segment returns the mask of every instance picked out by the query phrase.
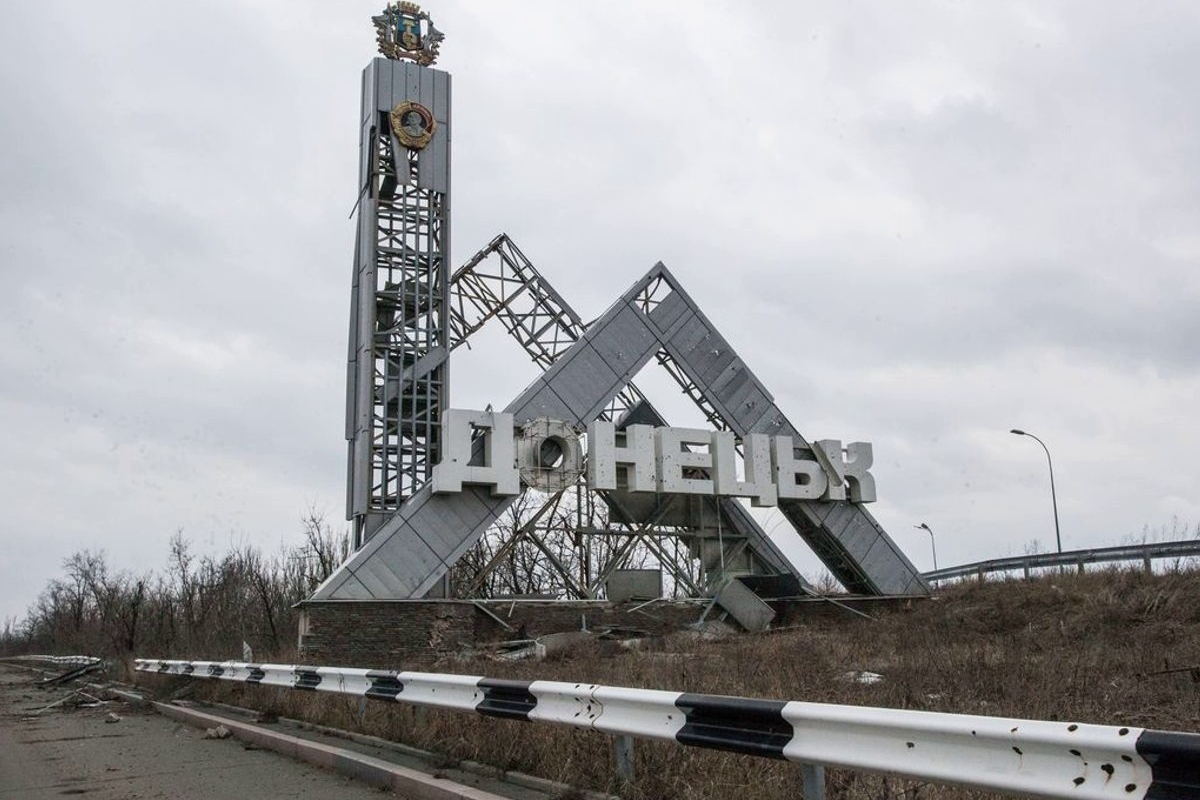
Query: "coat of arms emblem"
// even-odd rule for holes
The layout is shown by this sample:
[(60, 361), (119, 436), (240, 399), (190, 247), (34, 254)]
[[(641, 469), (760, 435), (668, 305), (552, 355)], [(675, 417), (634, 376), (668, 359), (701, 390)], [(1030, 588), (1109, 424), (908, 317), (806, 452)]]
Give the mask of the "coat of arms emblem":
[(415, 102), (405, 101), (395, 106), (389, 115), (392, 132), (401, 144), (412, 150), (421, 150), (431, 141), (438, 125), (430, 109)]
[(435, 62), (444, 35), (434, 27), (429, 14), (421, 10), (418, 4), (410, 2), (390, 2), (381, 14), (372, 18), (376, 28), (379, 51), (387, 58), (396, 60), (403, 59), (411, 60), (422, 66), (428, 66)]

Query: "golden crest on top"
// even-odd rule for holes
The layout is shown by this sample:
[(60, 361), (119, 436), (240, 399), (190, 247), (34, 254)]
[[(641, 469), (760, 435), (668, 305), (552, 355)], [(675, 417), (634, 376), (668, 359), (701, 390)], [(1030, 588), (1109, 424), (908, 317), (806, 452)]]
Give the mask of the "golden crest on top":
[(418, 4), (410, 2), (389, 2), (382, 13), (371, 18), (376, 28), (379, 52), (387, 58), (397, 60), (412, 60), (423, 67), (435, 63), (444, 35), (434, 27), (429, 14), (421, 10)]

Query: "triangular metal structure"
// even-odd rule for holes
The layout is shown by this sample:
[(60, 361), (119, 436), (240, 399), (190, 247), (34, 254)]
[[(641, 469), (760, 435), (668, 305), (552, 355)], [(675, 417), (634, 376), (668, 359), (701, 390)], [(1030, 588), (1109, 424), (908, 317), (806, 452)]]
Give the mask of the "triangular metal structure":
[[(656, 265), (546, 367), (546, 371), (504, 409), (520, 424), (540, 418), (563, 420), (581, 427), (613, 410), (614, 400), (621, 398), (629, 412), (648, 413), (638, 398), (622, 397), (633, 377), (655, 356), (680, 380), (713, 420), (740, 437), (755, 433), (792, 436), (800, 447), (808, 446), (774, 403), (771, 396), (663, 265)], [(450, 569), (512, 502), (514, 498), (492, 496), (487, 488), (466, 486), (459, 494), (434, 494), (428, 482), (413, 493), (336, 572), (317, 589), (311, 600), (418, 599), (436, 591)], [(913, 565), (862, 505), (839, 501), (781, 501), (780, 510), (833, 573), (852, 592), (877, 595), (926, 594), (929, 588)], [(746, 530), (762, 534), (753, 544), (767, 560), (780, 559), (790, 574), (796, 571), (751, 519)], [(540, 332), (533, 327), (523, 332), (536, 339)], [(737, 502), (727, 501), (749, 518)]]
[[(473, 576), (458, 592), (471, 597), (487, 583), (489, 575), (513, 557), (513, 550), (525, 540), (541, 551), (549, 565), (550, 577), (568, 596), (578, 599), (595, 598), (612, 576), (642, 555), (659, 566), (673, 585), (672, 594), (708, 594), (732, 576), (751, 583), (766, 596), (784, 597), (815, 593), (812, 587), (740, 503), (733, 498), (653, 495), (588, 490), (581, 479), (574, 500), (584, 508), (569, 532), (575, 541), (571, 561), (583, 565), (581, 577), (564, 568), (543, 539), (562, 541), (565, 526), (552, 522), (562, 495), (553, 495), (515, 532), (492, 531), (499, 546), (487, 565), (472, 564)], [(450, 276), (450, 350), (457, 349), (495, 319), (540, 367), (546, 369), (583, 335), (586, 326), (578, 314), (506, 234), (500, 234)], [(603, 415), (621, 428), (633, 424), (664, 426), (668, 422), (632, 382), (616, 396)], [(655, 357), (717, 428), (725, 428), (719, 418), (662, 350)], [(582, 541), (594, 534), (617, 537), (621, 544), (593, 564), (593, 551)], [(609, 510), (604, 529), (589, 528), (595, 507), (593, 495)], [(683, 548), (668, 546), (672, 541)]]

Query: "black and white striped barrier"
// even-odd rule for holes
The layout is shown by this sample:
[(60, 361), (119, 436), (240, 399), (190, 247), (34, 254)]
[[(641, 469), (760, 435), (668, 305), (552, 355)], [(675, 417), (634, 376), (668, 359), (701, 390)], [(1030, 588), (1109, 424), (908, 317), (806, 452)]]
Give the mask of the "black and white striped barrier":
[(1200, 797), (1200, 734), (1154, 731), (1145, 729), (731, 697), (547, 681), (514, 681), (462, 675), (247, 663), (137, 659), (137, 671), (235, 681), (296, 689), (337, 693), (515, 719), (565, 724), (616, 735), (645, 737), (802, 763), (880, 772), (922, 780), (1035, 797), (1060, 798), (1148, 798), (1158, 800)]
[(56, 666), (89, 666), (101, 663), (102, 659), (83, 655), (65, 656), (35, 655), (23, 655), (11, 657), (11, 660), (28, 661), (35, 661), (53, 664)]

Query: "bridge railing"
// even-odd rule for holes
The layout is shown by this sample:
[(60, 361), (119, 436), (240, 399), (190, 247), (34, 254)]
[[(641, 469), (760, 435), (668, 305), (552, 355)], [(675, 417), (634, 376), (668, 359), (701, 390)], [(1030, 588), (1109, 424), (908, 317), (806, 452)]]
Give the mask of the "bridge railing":
[(1053, 722), (696, 694), (551, 681), (515, 681), (463, 675), (230, 662), (137, 659), (137, 671), (223, 680), (317, 692), (328, 692), (534, 722), (568, 725), (620, 736), (644, 737), (813, 765), (866, 770), (934, 782), (1035, 797), (1060, 798), (1155, 798), (1200, 796), (1200, 735), (1068, 722)]
[(1026, 578), (1036, 569), (1073, 566), (1082, 571), (1085, 564), (1119, 562), (1141, 562), (1147, 570), (1151, 569), (1153, 560), (1191, 557), (1200, 556), (1200, 539), (1097, 548), (1009, 557), (976, 562), (923, 573), (922, 577), (928, 581), (939, 581), (973, 576), (982, 578), (986, 574), (1022, 570)]

